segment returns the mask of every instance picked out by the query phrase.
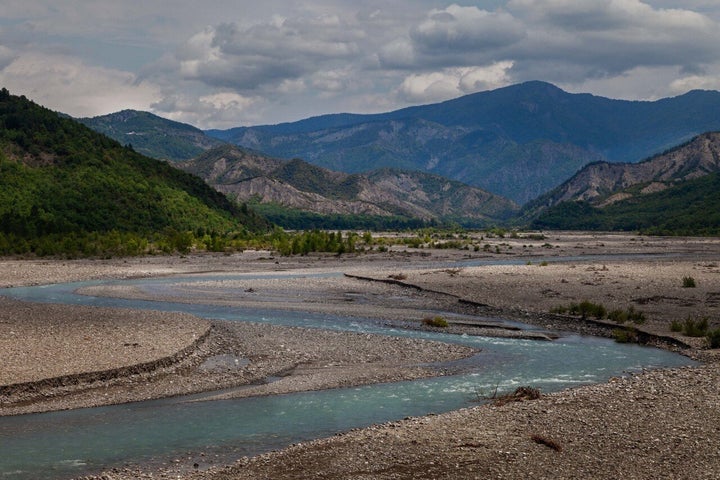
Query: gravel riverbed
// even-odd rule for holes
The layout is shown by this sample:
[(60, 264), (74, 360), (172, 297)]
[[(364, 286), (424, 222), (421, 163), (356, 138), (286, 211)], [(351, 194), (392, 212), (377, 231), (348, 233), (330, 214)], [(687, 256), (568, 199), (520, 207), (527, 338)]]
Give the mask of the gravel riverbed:
[[(652, 371), (500, 406), (486, 405), (440, 415), (409, 419), (355, 431), (251, 458), (241, 458), (232, 466), (211, 466), (198, 457), (183, 459), (161, 468), (112, 469), (96, 477), (115, 480), (137, 478), (233, 479), (256, 478), (660, 478), (717, 478), (720, 434), (720, 369), (716, 351), (704, 349), (703, 339), (691, 339), (669, 332), (670, 321), (692, 315), (708, 316), (714, 328), (720, 315), (720, 242), (716, 239), (638, 239), (630, 236), (556, 235), (547, 251), (548, 265), (542, 265), (529, 255), (530, 265), (438, 267), (432, 262), (467, 261), (466, 254), (391, 251), (384, 257), (309, 258), (277, 259), (262, 251), (243, 255), (66, 262), (6, 261), (0, 285), (38, 284), (92, 278), (120, 278), (208, 272), (299, 272), (340, 271), (377, 280), (401, 277), (400, 285), (346, 279), (323, 283), (322, 278), (305, 279), (303, 292), (289, 308), (306, 308), (311, 311), (347, 313), (360, 308), (387, 321), (410, 320), (416, 327), (422, 315), (445, 310), (460, 323), (470, 317), (499, 315), (551, 327), (576, 322), (567, 329), (604, 334), (608, 329), (548, 315), (548, 309), (559, 304), (586, 299), (618, 307), (631, 305), (648, 312), (648, 322), (638, 327), (649, 335), (668, 336), (685, 345), (684, 352), (705, 362), (699, 367)], [(421, 358), (457, 358), (470, 353), (438, 344), (379, 345), (374, 337), (352, 337), (345, 334), (303, 335), (298, 328), (248, 324), (238, 331), (224, 323), (187, 319), (186, 326), (195, 325), (168, 352), (193, 345), (189, 352), (135, 381), (132, 375), (116, 379), (117, 402), (222, 387), (237, 381), (252, 382), (274, 372), (288, 372), (286, 387), (257, 385), (256, 395), (398, 379), (389, 358), (407, 366), (400, 375), (415, 376), (443, 373), (416, 370), (414, 365)], [(57, 391), (55, 408), (69, 408), (95, 402), (91, 393)], [(146, 338), (163, 337), (162, 318), (143, 319)], [(246, 287), (287, 298), (282, 286), (269, 282)], [(236, 371), (211, 359), (250, 360)], [(612, 255), (647, 254), (642, 260), (591, 256), (608, 253)], [(26, 372), (5, 378), (5, 386), (33, 377)], [(692, 276), (698, 281), (696, 289), (683, 289), (682, 276)], [(192, 376), (202, 366), (218, 369), (212, 375)], [(176, 391), (164, 390), (168, 378), (180, 385)], [(70, 310), (72, 316), (91, 318), (92, 313)], [(39, 402), (29, 401), (23, 407), (33, 412)], [(327, 290), (328, 301), (310, 294)], [(157, 357), (156, 353), (134, 360), (139, 363)], [(123, 343), (152, 343), (118, 338)], [(523, 251), (520, 238), (512, 251)], [(78, 332), (73, 340), (80, 343), (84, 337)], [(48, 310), (56, 318), (61, 310)], [(21, 413), (9, 408), (2, 413)], [(583, 259), (566, 260), (580, 254)]]

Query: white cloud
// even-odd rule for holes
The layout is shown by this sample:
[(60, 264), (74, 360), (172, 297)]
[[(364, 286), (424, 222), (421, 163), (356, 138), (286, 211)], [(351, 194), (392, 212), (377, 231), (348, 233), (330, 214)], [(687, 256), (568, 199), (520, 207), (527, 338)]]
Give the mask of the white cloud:
[(254, 123), (259, 120), (258, 111), (262, 111), (263, 99), (259, 97), (247, 97), (228, 91), (198, 96), (174, 93), (169, 93), (149, 107), (153, 112), (161, 116), (193, 125), (200, 125), (204, 128), (227, 128), (246, 123)]
[(411, 103), (425, 103), (441, 101), (457, 97), (462, 95), (504, 86), (510, 82), (506, 72), (514, 65), (512, 61), (503, 61), (484, 67), (468, 67), (448, 68), (441, 71), (422, 74), (414, 74), (405, 78), (398, 90), (399, 96)]
[(20, 54), (0, 72), (0, 83), (12, 93), (18, 95), (23, 94), (37, 102), (55, 110), (79, 117), (97, 115), (128, 108), (144, 109), (159, 96), (159, 89), (147, 83), (138, 84), (134, 75), (128, 72), (85, 65), (78, 59), (67, 56), (28, 52)]
[(670, 91), (677, 94), (681, 94), (691, 90), (701, 89), (702, 90), (720, 90), (720, 71), (713, 75), (691, 75), (673, 80), (670, 84)]

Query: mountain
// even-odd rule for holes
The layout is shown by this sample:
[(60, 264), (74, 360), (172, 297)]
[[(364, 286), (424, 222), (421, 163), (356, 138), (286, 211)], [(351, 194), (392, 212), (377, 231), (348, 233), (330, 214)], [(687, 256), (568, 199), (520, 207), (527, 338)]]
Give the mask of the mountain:
[(588, 165), (560, 186), (525, 206), (520, 216), (527, 221), (532, 219), (536, 228), (641, 230), (664, 233), (704, 234), (720, 231), (720, 192), (717, 188), (720, 184), (720, 132), (710, 132), (696, 137), (685, 144), (636, 164), (616, 164), (601, 162)]
[(566, 201), (546, 210), (530, 224), (533, 228), (544, 229), (622, 231), (637, 231), (648, 234), (697, 236), (695, 235), (720, 235), (720, 173), (712, 173), (702, 177), (685, 181), (657, 192), (632, 197), (601, 207), (596, 207), (585, 201)]
[(696, 178), (715, 172), (720, 172), (720, 132), (710, 132), (698, 136), (686, 143), (638, 163), (619, 163), (597, 162), (588, 165), (558, 187), (526, 205), (523, 209), (523, 216), (530, 218), (535, 217), (542, 210), (567, 201), (588, 201), (591, 205), (602, 207), (632, 197), (663, 190), (680, 182)]
[(197, 230), (223, 232), (246, 229), (256, 231), (270, 227), (265, 220), (233, 204), (223, 195), (209, 187), (199, 178), (181, 171), (164, 162), (146, 157), (71, 119), (63, 117), (22, 97), (12, 96), (5, 88), (0, 93), (0, 233), (0, 248), (12, 242), (34, 242), (39, 238), (55, 236), (55, 240), (93, 233), (132, 232), (144, 235), (152, 235), (159, 232)]
[(616, 100), (585, 94), (570, 94), (548, 83), (534, 81), (465, 96), (441, 103), (407, 108), (387, 113), (367, 115), (343, 114), (321, 116), (284, 124), (206, 131), (210, 136), (280, 158), (300, 158), (324, 168), (351, 173), (356, 173), (387, 167), (435, 173), (525, 203), (557, 186), (587, 164), (596, 161), (635, 162), (665, 150), (704, 132), (720, 129), (720, 93), (713, 91), (693, 91), (681, 96), (650, 102)]
[(131, 110), (124, 110), (107, 115), (77, 120), (94, 130), (107, 136), (117, 141), (123, 145), (131, 145), (133, 149), (145, 155), (150, 157), (173, 162), (187, 160), (195, 157), (207, 150), (222, 144), (223, 142), (204, 134), (201, 130), (189, 125), (165, 119), (147, 112)]
[(191, 161), (179, 163), (178, 167), (201, 177), (218, 190), (240, 201), (257, 201), (279, 205), (287, 208), (327, 215), (394, 216), (435, 220), (462, 219), (477, 224), (498, 222), (506, 219), (518, 210), (513, 202), (473, 187), (435, 175), (420, 172), (383, 169), (363, 174), (350, 174), (333, 171), (313, 165), (299, 159), (285, 161), (271, 158), (258, 153), (230, 146), (223, 146), (209, 151)]

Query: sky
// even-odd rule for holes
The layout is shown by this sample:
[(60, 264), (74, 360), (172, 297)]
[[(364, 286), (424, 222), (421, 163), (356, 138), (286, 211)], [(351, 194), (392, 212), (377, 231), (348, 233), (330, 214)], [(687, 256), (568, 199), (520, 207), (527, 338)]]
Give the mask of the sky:
[(0, 9), (0, 86), (52, 109), (78, 117), (102, 115), (125, 109), (143, 110), (205, 129), (280, 123), (328, 113), (373, 113), (435, 102), (531, 80), (548, 81), (570, 92), (587, 92), (611, 98), (650, 100), (679, 95), (693, 89), (720, 90), (720, 0), (495, 0), (468, 2), (424, 0), (285, 1), (275, 0), (3, 0)]

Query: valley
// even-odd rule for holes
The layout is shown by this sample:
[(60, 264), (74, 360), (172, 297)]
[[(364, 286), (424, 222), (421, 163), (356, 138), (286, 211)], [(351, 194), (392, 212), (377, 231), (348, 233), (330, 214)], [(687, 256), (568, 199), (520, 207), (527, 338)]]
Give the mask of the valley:
[[(450, 322), (449, 335), (492, 335), (512, 342), (512, 330), (492, 328), (500, 319), (518, 321), (572, 338), (573, 332), (609, 337), (619, 324), (550, 313), (553, 307), (586, 298), (611, 308), (632, 306), (646, 313), (646, 322), (635, 326), (651, 344), (682, 352), (704, 362), (692, 368), (639, 372), (604, 383), (543, 395), (542, 399), (507, 405), (475, 407), (433, 417), (409, 418), (256, 457), (237, 459), (237, 466), (221, 466), (232, 459), (201, 455), (202, 450), (154, 463), (114, 468), (103, 474), (113, 479), (148, 478), (164, 475), (209, 479), (254, 478), (265, 475), (281, 478), (306, 478), (308, 474), (372, 472), (374, 478), (392, 478), (393, 472), (418, 472), (416, 465), (425, 465), (435, 478), (456, 478), (478, 470), (498, 475), (521, 475), (552, 464), (569, 478), (596, 467), (593, 459), (606, 458), (621, 448), (639, 448), (649, 453), (618, 465), (612, 472), (650, 478), (652, 461), (661, 461), (669, 448), (681, 449), (664, 465), (672, 470), (712, 464), (714, 449), (684, 449), (684, 436), (690, 434), (713, 441), (713, 431), (696, 427), (714, 408), (703, 400), (718, 393), (716, 351), (703, 349), (704, 338), (694, 338), (670, 331), (671, 320), (700, 312), (714, 318), (720, 313), (713, 295), (720, 290), (717, 262), (720, 246), (716, 239), (627, 236), (620, 234), (555, 233), (544, 241), (551, 247), (521, 253), (529, 238), (490, 240), (514, 247), (500, 254), (446, 250), (421, 251), (397, 245), (385, 253), (347, 256), (274, 257), (270, 252), (248, 252), (231, 256), (207, 254), (182, 257), (153, 257), (86, 261), (4, 261), (0, 283), (5, 287), (94, 279), (111, 280), (80, 291), (93, 297), (143, 299), (255, 309), (271, 308), (317, 315), (371, 316), (397, 328), (423, 329), (423, 317), (441, 314)], [(365, 333), (312, 333), (297, 327), (262, 325), (232, 326), (212, 319), (214, 332), (178, 362), (123, 377), (122, 370), (99, 386), (80, 381), (70, 390), (47, 385), (37, 392), (46, 400), (22, 402), (17, 406), (31, 410), (44, 404), (54, 409), (120, 402), (239, 385), (280, 373), (280, 380), (238, 391), (241, 395), (265, 395), (421, 377), (440, 373), (412, 366), (418, 362), (467, 356), (468, 350), (449, 344), (377, 339)], [(181, 335), (164, 327), (150, 314), (136, 319), (143, 327), (130, 332), (96, 323), (106, 341), (140, 345), (130, 349), (142, 363), (142, 347), (172, 338), (180, 345), (207, 328), (207, 323), (168, 312), (166, 320), (200, 328)], [(11, 304), (5, 300), (8, 325), (26, 315), (77, 318), (81, 329), (83, 310), (99, 307)], [(235, 370), (197, 370), (204, 360), (225, 355), (251, 360)], [(605, 425), (606, 439), (591, 446), (583, 441), (586, 429), (598, 423)], [(86, 345), (88, 355), (120, 361), (113, 347)], [(563, 453), (533, 443), (529, 437), (535, 434), (556, 440)], [(627, 424), (615, 415), (620, 404), (627, 417), (640, 421)], [(74, 356), (54, 355), (46, 344), (44, 353), (71, 363)], [(683, 288), (682, 277), (694, 277), (696, 288)], [(666, 420), (662, 422), (641, 422), (646, 413)], [(84, 342), (82, 335), (63, 334), (72, 342)], [(27, 330), (26, 348), (34, 346), (33, 334)], [(138, 287), (154, 279), (159, 282), (149, 289)], [(517, 452), (510, 457), (498, 456), (497, 450)], [(483, 463), (464, 463), (479, 454)], [(561, 341), (521, 340), (551, 345)], [(3, 405), (4, 412), (13, 413), (14, 405)]]

